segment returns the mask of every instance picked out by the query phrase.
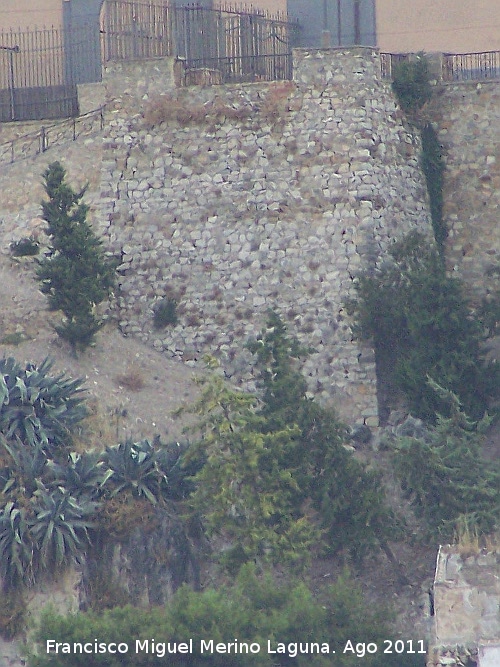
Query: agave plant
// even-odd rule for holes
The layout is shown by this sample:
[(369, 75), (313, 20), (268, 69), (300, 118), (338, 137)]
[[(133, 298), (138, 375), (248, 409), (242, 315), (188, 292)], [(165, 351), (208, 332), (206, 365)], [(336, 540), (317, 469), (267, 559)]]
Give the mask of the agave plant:
[(105, 482), (110, 482), (113, 487), (110, 497), (114, 497), (123, 490), (129, 489), (134, 496), (143, 496), (156, 505), (161, 489), (161, 485), (166, 482), (166, 475), (157, 464), (157, 453), (149, 440), (134, 442), (128, 440), (113, 447), (107, 447), (103, 459), (109, 470), (107, 474)]
[[(10, 444), (0, 437), (0, 440), (8, 453), (9, 453), (12, 465), (3, 469), (3, 473), (0, 478), (0, 489), (4, 494), (15, 490), (19, 495), (30, 497), (36, 490), (43, 477), (47, 464), (47, 455), (39, 442), (32, 448), (25, 445), (17, 439)], [(2, 480), (8, 476), (5, 482), (2, 490)]]
[(38, 366), (28, 363), (24, 368), (12, 358), (2, 358), (0, 362), (0, 433), (10, 440), (16, 437), (24, 443), (34, 447), (40, 445), (49, 452), (68, 443), (71, 428), (86, 416), (86, 410), (81, 396), (83, 380), (69, 378), (62, 374), (54, 376), (50, 374), (54, 362), (47, 358)]
[(205, 459), (193, 459), (187, 462), (184, 455), (189, 448), (189, 443), (183, 443), (175, 442), (163, 446), (158, 450), (156, 455), (158, 467), (168, 481), (168, 485), (164, 492), (165, 497), (172, 500), (178, 500), (186, 498), (195, 488), (192, 478), (204, 465)]
[(33, 580), (33, 546), (26, 516), (26, 509), (17, 507), (14, 502), (8, 502), (0, 512), (0, 577), (8, 588), (21, 583), (31, 584)]
[(90, 451), (80, 454), (73, 452), (69, 454), (67, 463), (64, 465), (50, 461), (48, 465), (50, 469), (53, 479), (51, 483), (51, 487), (63, 487), (73, 496), (78, 499), (85, 498), (95, 500), (105, 480), (107, 471), (99, 453)]
[(62, 486), (49, 491), (44, 485), (40, 485), (34, 495), (33, 507), (34, 515), (28, 522), (33, 539), (38, 563), (41, 569), (52, 571), (56, 568), (74, 561), (80, 562), (87, 546), (90, 542), (88, 530), (96, 526), (92, 520), (98, 507), (97, 503), (83, 499), (76, 499), (67, 492)]

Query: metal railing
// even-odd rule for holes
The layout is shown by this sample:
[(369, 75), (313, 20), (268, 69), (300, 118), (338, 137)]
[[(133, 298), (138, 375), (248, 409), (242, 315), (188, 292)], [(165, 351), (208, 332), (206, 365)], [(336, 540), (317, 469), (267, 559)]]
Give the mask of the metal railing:
[[(500, 79), (500, 51), (454, 54), (445, 53), (441, 55), (439, 64), (439, 56), (432, 56), (436, 63), (435, 76), (444, 82), (477, 81), (492, 79)], [(393, 79), (394, 71), (399, 63), (416, 58), (419, 54), (380, 53), (381, 77), (387, 79)]]
[(77, 84), (101, 81), (102, 62), (121, 60), (125, 61), (177, 55), (185, 59), (187, 68), (210, 68), (219, 70), (221, 81), (247, 81), (291, 78), (291, 51), (298, 26), (281, 16), (262, 12), (237, 10), (226, 8), (213, 9), (194, 5), (182, 6), (159, 4), (154, 0), (105, 0), (99, 23), (78, 25), (72, 28), (46, 28), (27, 31), (0, 31), (0, 121), (51, 119), (78, 115)]
[(394, 75), (394, 70), (397, 66), (399, 64), (409, 59), (410, 54), (392, 53), (380, 53), (380, 57), (381, 77), (384, 79), (388, 79), (392, 80)]
[(278, 16), (255, 12), (247, 12), (228, 9), (209, 9), (197, 7), (179, 7), (176, 11), (176, 43), (177, 55), (184, 57), (188, 68), (208, 68), (221, 70), (222, 81), (246, 81), (284, 79), (291, 77), (291, 52), (296, 32), (296, 24), (286, 21)]
[(171, 6), (160, 5), (153, 2), (148, 2), (132, 0), (105, 0), (101, 17), (100, 29), (101, 39), (101, 53), (103, 62), (170, 56), (175, 55), (174, 34), (175, 9)]
[(496, 79), (500, 79), (500, 51), (490, 51), (490, 52), (455, 54), (443, 54), (442, 65), (442, 81), (462, 81), (475, 80)]
[(104, 128), (104, 107), (100, 107), (85, 114), (75, 117), (66, 119), (49, 125), (45, 125), (34, 131), (0, 144), (0, 164), (9, 164), (38, 155), (61, 143), (75, 140), (81, 136), (87, 136)]

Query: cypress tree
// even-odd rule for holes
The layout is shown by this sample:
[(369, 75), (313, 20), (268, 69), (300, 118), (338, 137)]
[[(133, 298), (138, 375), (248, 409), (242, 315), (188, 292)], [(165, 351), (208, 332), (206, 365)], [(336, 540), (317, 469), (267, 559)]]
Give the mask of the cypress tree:
[(115, 281), (115, 263), (105, 257), (101, 241), (96, 236), (86, 219), (89, 208), (82, 201), (86, 188), (76, 192), (65, 182), (65, 170), (59, 162), (53, 162), (44, 173), (44, 186), (49, 200), (42, 202), (43, 219), (48, 223), (47, 233), (50, 239), (49, 253), (39, 264), (37, 271), (37, 279), (41, 284), (41, 291), (48, 296), (50, 310), (59, 310), (63, 312), (64, 318), (61, 324), (54, 326), (58, 335), (69, 342), (74, 353), (87, 347), (94, 341), (96, 332), (104, 325), (95, 314), (96, 306), (109, 296)]

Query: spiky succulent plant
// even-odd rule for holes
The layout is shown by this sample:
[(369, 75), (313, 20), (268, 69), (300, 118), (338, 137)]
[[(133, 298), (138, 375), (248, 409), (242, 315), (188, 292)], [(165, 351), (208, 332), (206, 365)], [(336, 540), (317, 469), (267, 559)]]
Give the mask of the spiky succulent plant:
[(63, 373), (52, 376), (53, 361), (47, 358), (39, 365), (27, 364), (24, 367), (12, 358), (2, 358), (0, 362), (0, 432), (9, 442), (17, 438), (22, 442), (33, 447), (40, 445), (45, 450), (52, 453), (59, 448), (68, 444), (70, 440), (70, 430), (86, 416), (86, 409), (83, 402), (82, 389), (83, 380), (69, 378)]
[(159, 466), (157, 460), (157, 452), (148, 439), (137, 442), (128, 440), (113, 447), (107, 447), (103, 458), (105, 465), (109, 468), (105, 483), (109, 482), (113, 489), (110, 498), (127, 489), (135, 496), (144, 496), (155, 505), (161, 492), (161, 486), (167, 481), (165, 472)]
[(49, 490), (41, 484), (34, 495), (33, 506), (33, 516), (29, 522), (39, 566), (42, 570), (52, 571), (56, 568), (75, 561), (79, 562), (87, 546), (90, 542), (88, 530), (96, 525), (93, 520), (98, 507), (97, 503), (84, 499), (76, 499), (72, 496), (62, 487)]
[(30, 584), (33, 580), (33, 546), (25, 509), (17, 506), (15, 502), (8, 502), (0, 511), (0, 577), (3, 582), (4, 587), (9, 588), (21, 583)]
[(76, 498), (80, 498), (84, 497), (88, 500), (95, 500), (99, 495), (103, 483), (106, 477), (107, 469), (102, 460), (99, 452), (90, 451), (79, 454), (74, 452), (70, 453), (66, 462), (62, 463), (57, 463), (49, 460), (48, 467), (51, 473), (52, 479), (50, 483), (50, 487), (63, 487), (72, 495)]

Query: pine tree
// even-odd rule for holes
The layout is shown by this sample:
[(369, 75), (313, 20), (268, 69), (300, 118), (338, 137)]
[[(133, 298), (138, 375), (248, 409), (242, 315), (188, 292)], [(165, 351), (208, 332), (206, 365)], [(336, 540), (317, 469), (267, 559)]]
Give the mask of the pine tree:
[(106, 258), (101, 243), (86, 220), (89, 208), (82, 201), (86, 188), (76, 193), (65, 181), (65, 170), (59, 162), (53, 162), (44, 173), (44, 186), (49, 200), (42, 203), (43, 218), (47, 221), (50, 244), (49, 254), (40, 262), (37, 272), (37, 279), (41, 284), (41, 291), (48, 296), (50, 310), (61, 310), (64, 315), (63, 323), (54, 327), (59, 336), (69, 342), (74, 351), (83, 350), (93, 342), (96, 334), (103, 324), (95, 315), (95, 307), (109, 296), (115, 281), (115, 264)]
[(286, 327), (277, 313), (270, 312), (266, 327), (248, 347), (256, 355), (263, 403), (258, 415), (264, 418), (266, 428), (275, 430), (294, 427), (297, 433), (280, 462), (281, 466), (294, 467), (296, 480), (301, 492), (300, 500), (309, 502), (318, 514), (328, 552), (348, 554), (358, 562), (370, 551), (381, 547), (396, 566), (387, 541), (398, 533), (397, 521), (386, 503), (380, 475), (362, 465), (344, 446), (347, 436), (347, 427), (342, 424), (333, 410), (322, 406), (306, 395), (307, 385), (297, 363), (312, 350), (301, 345), (296, 337), (288, 335)]
[(489, 534), (500, 524), (500, 467), (497, 461), (489, 462), (482, 457), (481, 447), (485, 431), (492, 419), (487, 417), (475, 423), (466, 416), (456, 395), (431, 381), (432, 388), (448, 406), (448, 417), (439, 416), (436, 426), (430, 427), (426, 437), (404, 437), (396, 442), (394, 456), (396, 470), (406, 494), (411, 500), (416, 514), (424, 520), (429, 532), (442, 540), (452, 538), (464, 525), (470, 533)]
[(346, 304), (354, 319), (354, 332), (360, 339), (373, 341), (378, 367), (388, 369), (389, 380), (405, 394), (411, 414), (434, 424), (438, 414), (448, 415), (449, 406), (427, 381), (429, 377), (443, 387), (457, 394), (467, 414), (477, 420), (482, 417), (491, 398), (498, 394), (500, 370), (499, 362), (488, 362), (483, 342), (485, 338), (484, 329), (465, 299), (460, 281), (447, 275), (438, 252), (421, 233), (413, 232), (392, 247), (390, 254), (392, 258), (375, 271), (361, 274), (356, 284), (357, 297)]
[(222, 535), (231, 546), (222, 556), (221, 563), (229, 569), (236, 569), (247, 561), (288, 565), (301, 569), (307, 562), (321, 532), (307, 517), (301, 502), (303, 495), (296, 478), (297, 471), (288, 455), (294, 446), (293, 442), (297, 432), (293, 426), (278, 429), (266, 428), (266, 419), (256, 414), (258, 397), (231, 388), (219, 374), (202, 381), (203, 388), (199, 400), (188, 410), (202, 417), (195, 430), (201, 434), (201, 440), (192, 444), (185, 457), (185, 463), (204, 460), (203, 468), (193, 477), (197, 488), (188, 502), (201, 515), (203, 523), (209, 534)]

